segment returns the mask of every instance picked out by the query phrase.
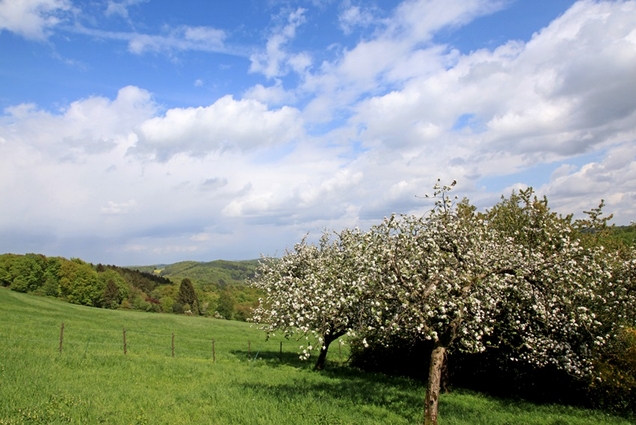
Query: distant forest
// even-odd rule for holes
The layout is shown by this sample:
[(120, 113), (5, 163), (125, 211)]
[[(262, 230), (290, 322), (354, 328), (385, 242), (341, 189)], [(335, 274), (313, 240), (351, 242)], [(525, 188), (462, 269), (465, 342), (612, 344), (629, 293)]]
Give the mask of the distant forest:
[(151, 312), (199, 315), (238, 320), (247, 320), (258, 301), (259, 291), (248, 286), (245, 282), (253, 276), (258, 264), (257, 260), (233, 262), (220, 260), (206, 263), (184, 262), (159, 266), (120, 267), (112, 265), (91, 264), (77, 258), (47, 257), (43, 255), (30, 253), (25, 255), (9, 254), (0, 255), (0, 285), (15, 291), (58, 298), (71, 303), (110, 309), (131, 309)]

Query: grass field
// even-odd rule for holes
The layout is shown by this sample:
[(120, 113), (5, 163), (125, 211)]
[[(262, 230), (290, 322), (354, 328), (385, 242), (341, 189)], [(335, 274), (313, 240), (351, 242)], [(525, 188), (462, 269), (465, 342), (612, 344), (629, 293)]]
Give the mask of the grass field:
[[(297, 360), (295, 341), (284, 341), (280, 356), (280, 340), (265, 341), (264, 335), (245, 323), (193, 317), (98, 309), (68, 304), (55, 300), (17, 293), (1, 288), (0, 293), (0, 424), (333, 424), (412, 424), (421, 422), (424, 385), (410, 380), (362, 373), (340, 364), (338, 347), (332, 347), (330, 369), (320, 373), (312, 371), (312, 364)], [(440, 406), (441, 425), (518, 424), (575, 425), (582, 424), (631, 424), (630, 420), (596, 412), (560, 406), (539, 406), (528, 403), (494, 399), (463, 391), (442, 395)], [(64, 323), (63, 350), (60, 354), (60, 327)], [(126, 356), (123, 351), (123, 328), (126, 332)], [(212, 362), (212, 338), (216, 360)], [(340, 356), (344, 360), (347, 354), (344, 348)], [(171, 350), (174, 333), (174, 358)]]

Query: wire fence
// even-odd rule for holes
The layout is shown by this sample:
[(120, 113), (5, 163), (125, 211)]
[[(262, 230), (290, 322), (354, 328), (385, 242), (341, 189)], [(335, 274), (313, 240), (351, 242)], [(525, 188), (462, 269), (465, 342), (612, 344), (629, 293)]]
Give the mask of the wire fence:
[(213, 337), (199, 338), (168, 331), (159, 333), (145, 332), (127, 328), (113, 329), (92, 328), (72, 326), (61, 323), (54, 335), (49, 326), (45, 336), (42, 328), (36, 332), (29, 332), (14, 326), (4, 329), (2, 336), (7, 346), (24, 347), (28, 344), (32, 348), (40, 347), (41, 350), (56, 351), (61, 355), (68, 352), (77, 353), (136, 355), (147, 355), (186, 358), (206, 359), (216, 362), (219, 354), (217, 349), (221, 343), (221, 356), (243, 357), (248, 359), (263, 358), (283, 358), (283, 343), (274, 341), (255, 343), (251, 340), (239, 341), (235, 339), (224, 341)]

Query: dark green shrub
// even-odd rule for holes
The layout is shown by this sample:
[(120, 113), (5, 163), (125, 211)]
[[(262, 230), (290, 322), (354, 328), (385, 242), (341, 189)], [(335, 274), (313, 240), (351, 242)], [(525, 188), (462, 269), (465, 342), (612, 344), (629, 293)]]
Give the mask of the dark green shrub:
[(182, 310), (189, 311), (195, 315), (199, 315), (198, 302), (197, 296), (191, 280), (187, 278), (184, 278), (181, 283), (179, 290), (179, 293), (177, 298), (177, 302), (183, 305), (189, 304), (190, 308), (185, 308)]
[(589, 395), (594, 407), (606, 408), (622, 412), (636, 412), (636, 328), (627, 328), (611, 342), (601, 354), (595, 364), (596, 377), (589, 386)]
[(223, 317), (228, 320), (232, 320), (234, 318), (235, 310), (235, 300), (233, 296), (227, 291), (223, 291), (220, 295), (217, 304), (216, 312)]

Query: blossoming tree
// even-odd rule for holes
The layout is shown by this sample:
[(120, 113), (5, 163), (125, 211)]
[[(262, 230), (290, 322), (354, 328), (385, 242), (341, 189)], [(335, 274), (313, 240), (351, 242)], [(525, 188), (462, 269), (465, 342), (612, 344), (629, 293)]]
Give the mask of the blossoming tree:
[(436, 185), (434, 195), (439, 197), (432, 212), (426, 216), (392, 216), (370, 231), (384, 236), (384, 242), (373, 249), (374, 262), (381, 265), (383, 279), (379, 281), (376, 290), (383, 308), (382, 324), (374, 335), (380, 337), (398, 335), (403, 338), (425, 339), (433, 342), (425, 407), (425, 423), (436, 424), (442, 367), (448, 350), (456, 348), (472, 352), (484, 351), (487, 338), (495, 329), (501, 307), (499, 300), (514, 273), (508, 261), (513, 257), (512, 246), (492, 233), (484, 220), (476, 215), (473, 208), (465, 202), (455, 204), (448, 194), (452, 187)]
[[(613, 278), (613, 270), (622, 263), (600, 246), (583, 245), (573, 228), (571, 216), (563, 217), (549, 210), (546, 200), (533, 199), (531, 189), (503, 201), (485, 214), (479, 213), (466, 202), (454, 203), (449, 194), (452, 186), (435, 186), (436, 206), (426, 217), (393, 216), (370, 231), (385, 235), (385, 242), (375, 247), (375, 262), (382, 264), (384, 278), (376, 289), (385, 309), (380, 335), (401, 335), (405, 338), (429, 339), (433, 342), (425, 407), (425, 424), (437, 424), (441, 372), (447, 351), (481, 352), (489, 346), (506, 345), (516, 353), (518, 360), (541, 366), (552, 364), (578, 376), (591, 374), (593, 348), (604, 344), (621, 324), (600, 322), (598, 314), (614, 318), (612, 297), (605, 287)], [(634, 306), (633, 294), (628, 304)]]
[(317, 246), (309, 244), (304, 240), (294, 246), (294, 250), (286, 252), (282, 258), (267, 258), (262, 261), (252, 285), (265, 291), (265, 295), (254, 312), (252, 320), (270, 335), (279, 330), (287, 337), (296, 336), (307, 341), (300, 346), (301, 358), (308, 359), (314, 349), (320, 350), (315, 368), (319, 370), (324, 368), (329, 345), (338, 338), (361, 327), (365, 320), (366, 312), (365, 305), (372, 300), (364, 274), (360, 273), (356, 260), (361, 256), (355, 252), (363, 246), (360, 242), (363, 234), (357, 230), (344, 230), (331, 241), (331, 235), (325, 231)]

